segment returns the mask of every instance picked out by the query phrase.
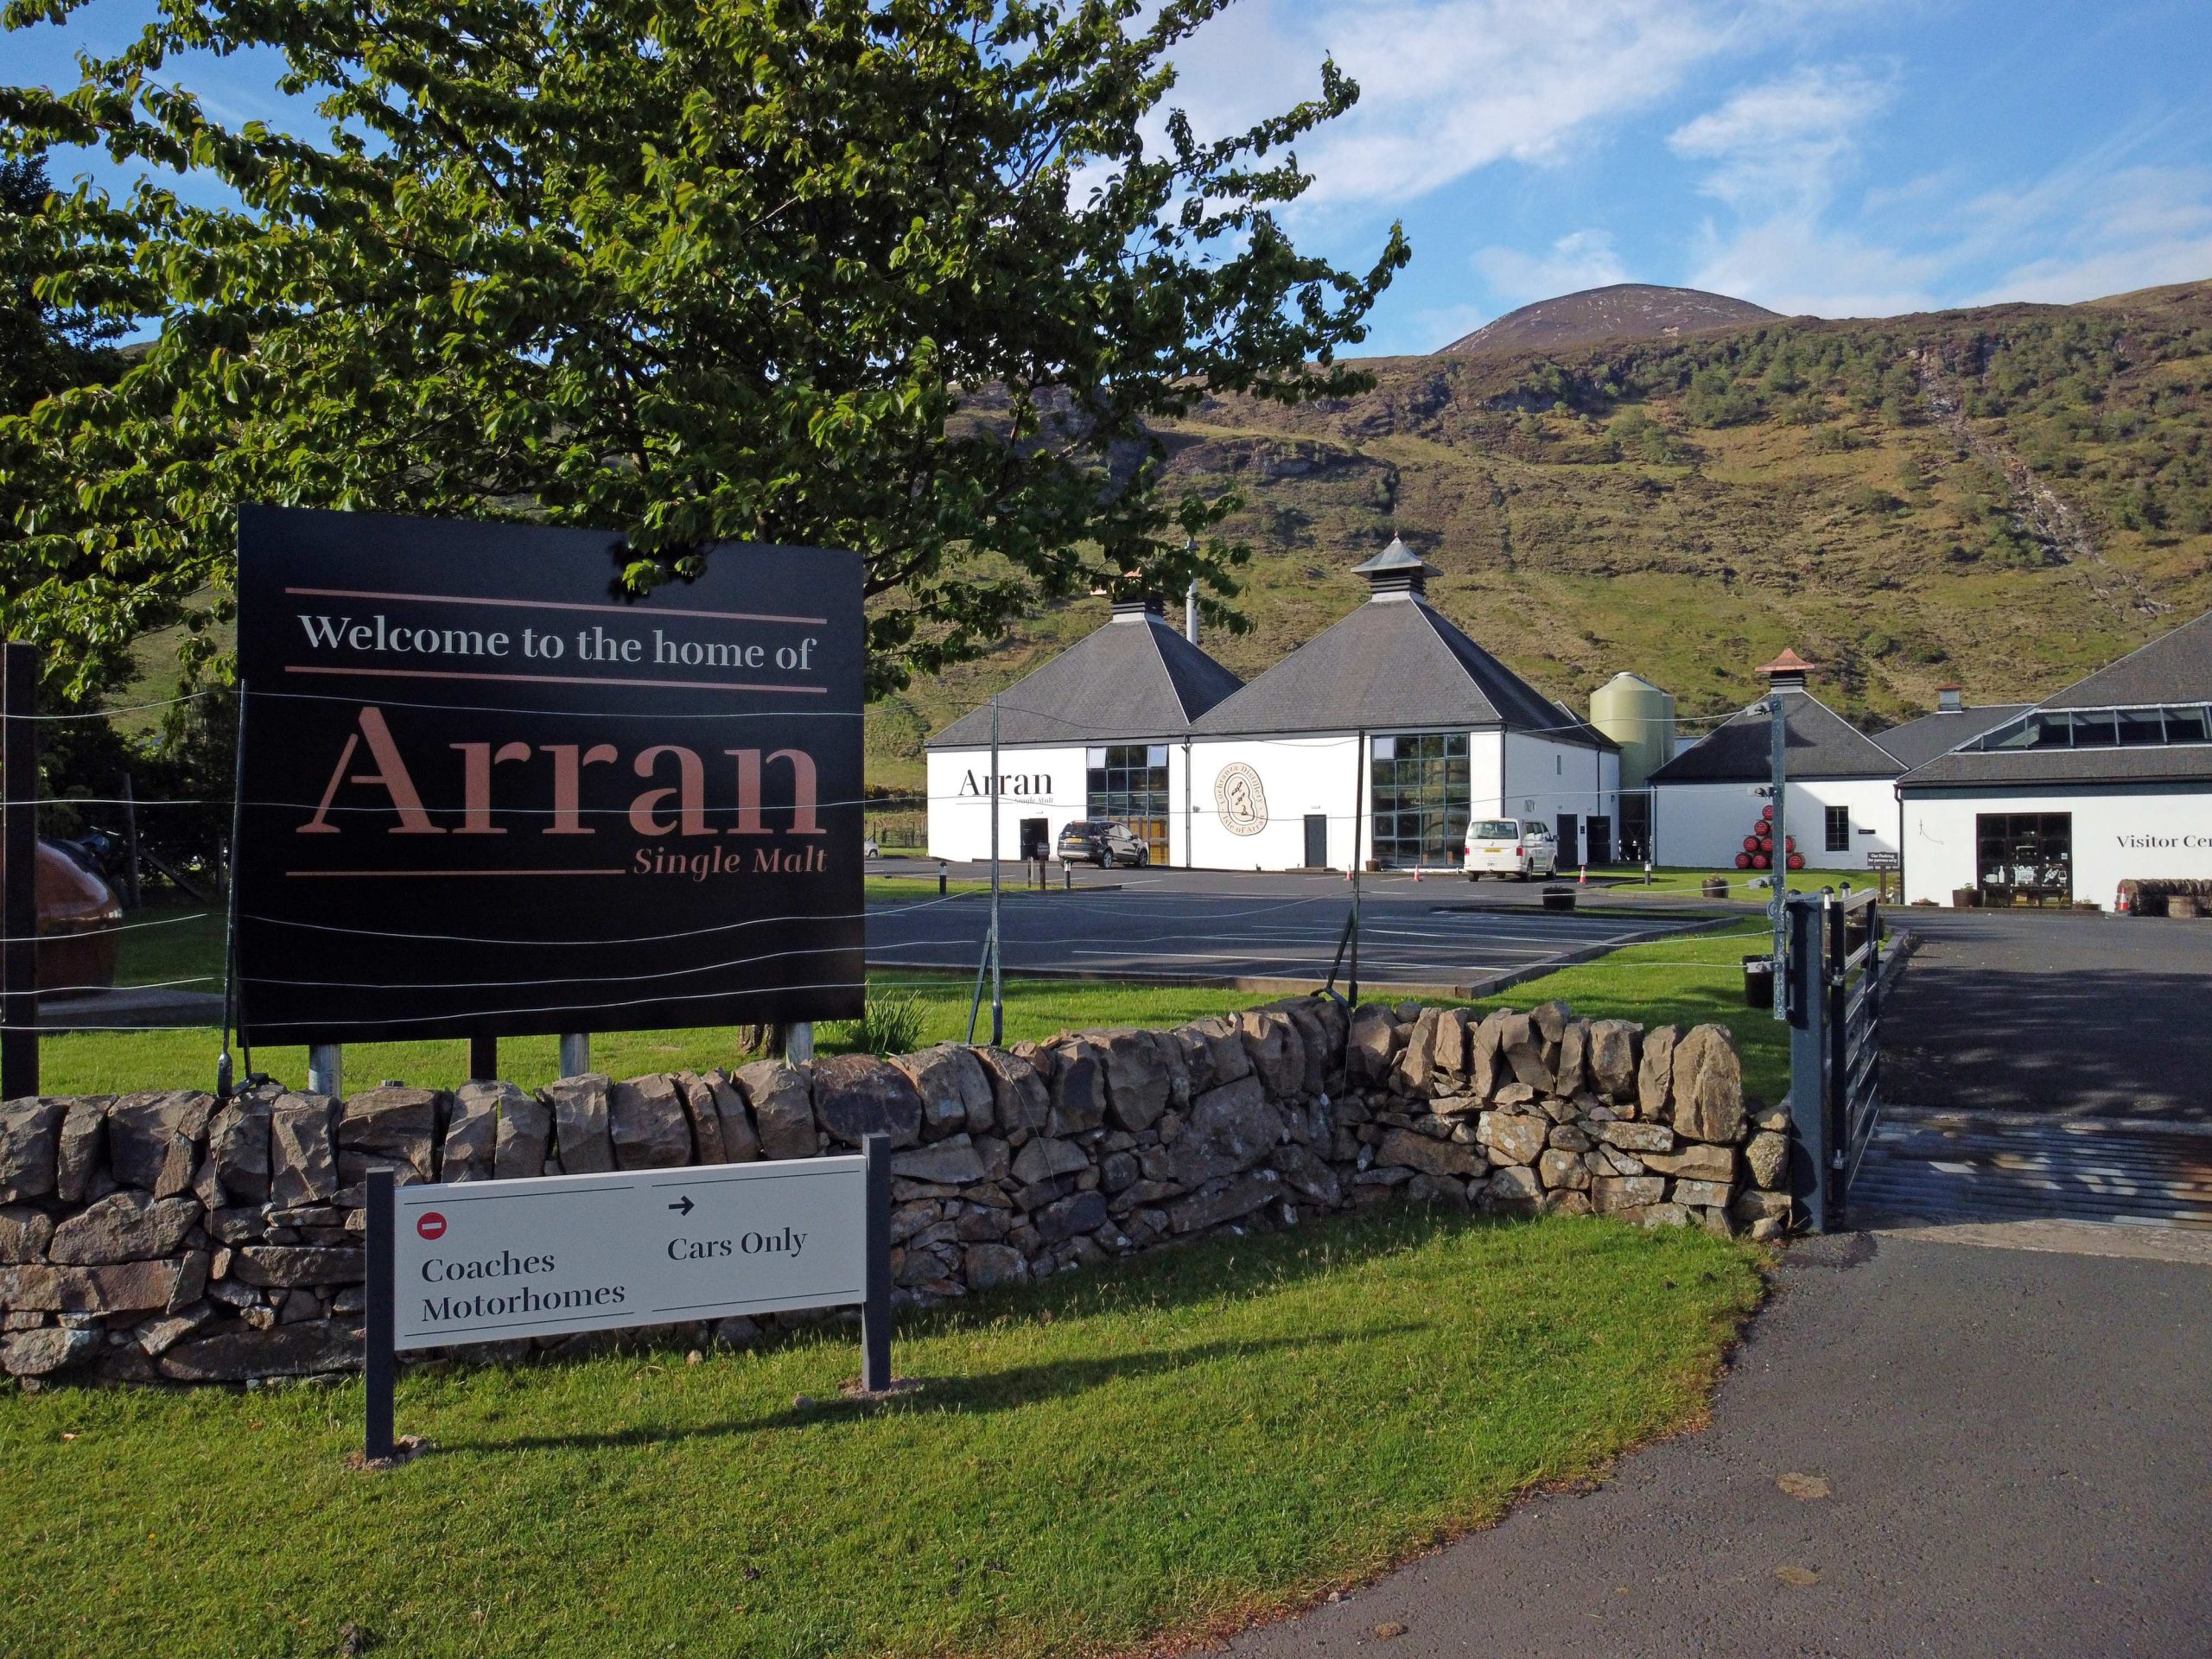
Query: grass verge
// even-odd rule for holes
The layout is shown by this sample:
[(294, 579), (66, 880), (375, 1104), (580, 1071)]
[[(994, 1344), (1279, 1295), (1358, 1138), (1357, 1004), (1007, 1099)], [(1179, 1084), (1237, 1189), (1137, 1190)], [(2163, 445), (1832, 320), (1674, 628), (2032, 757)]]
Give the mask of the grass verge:
[(10, 1592), (0, 1599), (0, 1651), (328, 1655), (354, 1624), (377, 1652), (474, 1656), (683, 1652), (783, 1656), (1100, 1654), (1295, 1606), (1495, 1516), (1530, 1486), (1597, 1473), (1622, 1452), (1696, 1421), (1730, 1338), (1759, 1294), (1753, 1253), (1696, 1230), (1643, 1231), (1592, 1219), (1497, 1224), (1398, 1210), (1288, 1233), (1228, 1237), (902, 1320), (896, 1363), (924, 1391), (874, 1409), (836, 1401), (858, 1361), (853, 1335), (835, 1326), (691, 1365), (672, 1351), (407, 1377), (398, 1393), (399, 1427), (431, 1440), (434, 1452), (383, 1476), (346, 1472), (363, 1405), (359, 1385), (274, 1393), (67, 1391), (0, 1398), (0, 1466), (9, 1470)]
[[(1478, 1005), (1526, 1007), (1560, 996), (1588, 1015), (1627, 1018), (1648, 1024), (1718, 1022), (1732, 1027), (1743, 1056), (1748, 1088), (1768, 1100), (1779, 1100), (1788, 1090), (1787, 1037), (1768, 1014), (1744, 1006), (1740, 957), (1761, 952), (1767, 936), (1764, 921), (1749, 918), (1722, 931), (1636, 945), (1522, 984)], [(1273, 995), (1224, 988), (1110, 982), (1014, 979), (1005, 982), (1006, 1035), (1008, 1041), (1042, 1039), (1064, 1029), (1166, 1025), (1267, 1002)], [(47, 1037), (41, 1043), (41, 1087), (50, 1094), (104, 1093), (211, 1084), (220, 1037), (213, 1028), (149, 1032), (81, 1033)], [(593, 1065), (616, 1077), (741, 1062), (728, 1028), (712, 1027), (594, 1035)], [(467, 1045), (456, 1039), (348, 1046), (346, 1062), (350, 1088), (391, 1077), (429, 1087), (453, 1087), (467, 1079)], [(965, 1039), (971, 981), (965, 976), (913, 974), (872, 976), (871, 994), (916, 997), (922, 1016), (921, 1043)], [(191, 943), (170, 938), (200, 923), (126, 934), (125, 982), (177, 977), (177, 965), (190, 963)], [(543, 1037), (507, 1039), (501, 1044), (501, 1071), (508, 1079), (535, 1089), (557, 1076), (556, 1041)], [(305, 1084), (304, 1048), (257, 1048), (254, 1067), (296, 1087)], [(825, 1052), (852, 1046), (853, 1033), (832, 1025), (817, 1033)], [(983, 1009), (978, 1035), (988, 1037), (988, 1007)]]
[[(70, 1033), (41, 1039), (41, 1088), (48, 1094), (105, 1093), (197, 1085), (212, 1088), (220, 1037), (214, 1028), (189, 1027), (156, 1031)], [(1039, 1040), (1065, 1029), (1134, 1025), (1161, 1027), (1269, 1000), (1251, 992), (1125, 983), (1016, 980), (1004, 983), (1007, 1040)], [(593, 1067), (617, 1077), (744, 1064), (730, 1027), (594, 1033), (591, 1052)], [(389, 1077), (426, 1087), (452, 1088), (468, 1079), (467, 1044), (459, 1039), (346, 1046), (344, 1065), (349, 1090)], [(971, 982), (965, 977), (881, 975), (870, 977), (870, 995), (915, 996), (922, 1015), (920, 1045), (966, 1038)], [(545, 1036), (502, 1039), (499, 1049), (501, 1076), (526, 1087), (537, 1088), (558, 1076), (556, 1039)], [(253, 1068), (296, 1087), (304, 1085), (308, 1061), (304, 1046), (270, 1046), (252, 1051)], [(857, 1038), (843, 1023), (817, 1027), (820, 1052), (849, 1050)], [(988, 1041), (989, 1010), (987, 1003), (979, 1017), (978, 1039)]]

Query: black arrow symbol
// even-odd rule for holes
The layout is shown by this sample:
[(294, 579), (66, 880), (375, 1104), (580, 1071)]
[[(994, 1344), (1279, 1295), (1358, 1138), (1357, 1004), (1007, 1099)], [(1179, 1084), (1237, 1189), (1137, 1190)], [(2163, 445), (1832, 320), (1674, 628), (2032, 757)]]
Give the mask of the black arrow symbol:
[(678, 1202), (670, 1204), (667, 1207), (678, 1211), (687, 1216), (696, 1205), (687, 1194), (683, 1196)]

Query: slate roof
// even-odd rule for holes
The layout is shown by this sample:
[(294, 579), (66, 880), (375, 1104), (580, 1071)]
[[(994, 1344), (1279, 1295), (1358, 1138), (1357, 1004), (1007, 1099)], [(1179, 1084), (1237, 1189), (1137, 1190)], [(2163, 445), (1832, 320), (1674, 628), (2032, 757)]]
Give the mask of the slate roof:
[[(1786, 771), (1791, 779), (1894, 778), (1905, 770), (1900, 761), (1807, 691), (1785, 690), (1774, 693), (1784, 699)], [(1746, 710), (1733, 715), (1702, 740), (1655, 770), (1647, 781), (1654, 785), (1765, 782), (1770, 775), (1770, 735), (1768, 715)]]
[(2191, 781), (2212, 783), (2212, 744), (2183, 746), (1950, 753), (1907, 774), (1898, 781), (1901, 788), (2043, 785), (2059, 784), (2149, 784)]
[(2030, 704), (1974, 705), (1955, 711), (1932, 713), (1874, 734), (1874, 741), (1909, 768), (1925, 764), (1958, 745), (1979, 736), (2030, 709)]
[(1500, 728), (1544, 735), (1575, 746), (1611, 749), (1618, 747), (1578, 716), (1565, 713), (1484, 650), (1417, 594), (1401, 592), (1371, 597), (1345, 617), (1263, 672), (1192, 724), (1192, 735)]
[[(1000, 741), (1002, 747), (1045, 744), (1082, 745), (1181, 737), (1194, 720), (1235, 692), (1243, 682), (1157, 615), (1148, 612), (1123, 612), (1000, 694)], [(991, 735), (991, 710), (988, 702), (969, 712), (926, 741), (927, 748), (988, 747)]]
[(2212, 612), (2208, 612), (2063, 690), (2036, 706), (2056, 710), (2212, 701)]
[[(2180, 745), (2170, 747), (2014, 750), (1942, 753), (1907, 774), (1900, 786), (1987, 786), (2069, 783), (2151, 783), (2212, 780), (2212, 745)], [(2212, 701), (2212, 612), (2208, 612), (2031, 707), (2056, 710), (2120, 708)]]

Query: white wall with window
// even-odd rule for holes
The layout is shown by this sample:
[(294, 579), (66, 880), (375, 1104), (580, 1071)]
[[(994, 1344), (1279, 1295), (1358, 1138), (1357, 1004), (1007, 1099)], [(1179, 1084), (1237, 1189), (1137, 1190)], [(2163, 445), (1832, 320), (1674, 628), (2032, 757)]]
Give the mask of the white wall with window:
[[(1883, 778), (1791, 780), (1785, 802), (1786, 832), (1811, 869), (1866, 870), (1870, 853), (1898, 851), (1898, 813), (1893, 780)], [(1652, 787), (1655, 861), (1662, 865), (1723, 870), (1732, 869), (1744, 842), (1768, 802), (1753, 784), (1736, 783), (1659, 784)]]
[(1908, 902), (1950, 905), (1959, 889), (1980, 888), (1986, 905), (2088, 900), (2111, 909), (2121, 880), (2212, 879), (2212, 783), (2167, 785), (2093, 785), (2036, 789), (1905, 789), (1903, 800), (1904, 887)]
[[(2110, 907), (2122, 880), (2212, 880), (2212, 703), (2183, 703), (2031, 711), (1931, 763), (1927, 772), (1940, 781), (1900, 784), (1908, 900), (1951, 904), (1958, 892), (1972, 888), (1985, 906), (2088, 900)], [(2079, 768), (2073, 782), (2036, 782), (2032, 778)], [(2128, 771), (2164, 772), (2165, 778), (2128, 779)]]

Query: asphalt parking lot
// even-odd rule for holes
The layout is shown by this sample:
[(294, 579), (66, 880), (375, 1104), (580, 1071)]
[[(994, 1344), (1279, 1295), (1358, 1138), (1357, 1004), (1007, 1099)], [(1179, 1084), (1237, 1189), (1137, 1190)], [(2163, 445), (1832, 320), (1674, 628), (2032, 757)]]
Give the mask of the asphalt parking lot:
[[(1001, 928), (1005, 971), (1118, 978), (1316, 986), (1327, 977), (1351, 902), (1351, 887), (1341, 875), (1268, 874), (1154, 869), (1077, 874), (1075, 891), (1061, 891), (1057, 864), (1045, 892), (1022, 889), (1020, 866), (1007, 866)], [(1693, 906), (1660, 909), (1605, 903), (1603, 888), (1586, 889), (1573, 914), (1542, 911), (1539, 886), (1391, 877), (1363, 880), (1360, 980), (1363, 987), (1447, 988), (1476, 995), (1628, 944), (1654, 940), (1709, 924), (1716, 917)], [(870, 906), (868, 955), (871, 967), (974, 969), (988, 925), (986, 896), (955, 894), (951, 899)]]

